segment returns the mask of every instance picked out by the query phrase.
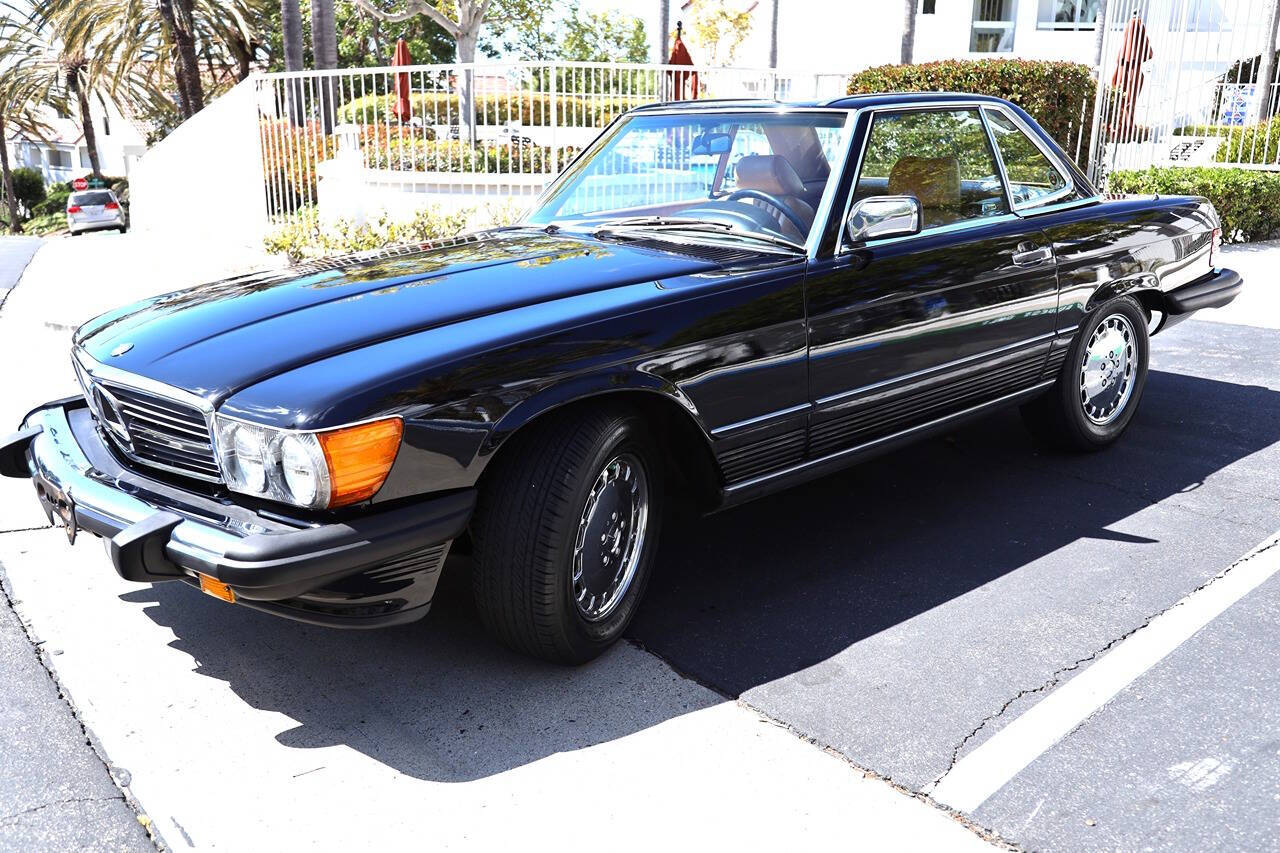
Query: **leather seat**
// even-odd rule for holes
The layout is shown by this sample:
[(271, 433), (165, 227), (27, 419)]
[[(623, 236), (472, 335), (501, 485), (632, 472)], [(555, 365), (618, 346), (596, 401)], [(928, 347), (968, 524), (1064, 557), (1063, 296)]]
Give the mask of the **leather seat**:
[(801, 233), (792, 221), (770, 204), (760, 199), (746, 199), (742, 200), (761, 208), (778, 221), (778, 232), (797, 241), (805, 240), (815, 218), (815, 210), (803, 199), (804, 185), (792, 166), (785, 158), (777, 155), (746, 155), (739, 160), (736, 167), (736, 189), (754, 189), (771, 195), (787, 206), (805, 224), (805, 232)]
[(891, 195), (912, 195), (920, 202), (923, 226), (928, 227), (946, 224), (957, 220), (961, 216), (963, 203), (959, 159), (953, 156), (946, 156), (931, 158), (908, 156), (898, 160), (892, 168), (888, 179), (887, 192)]

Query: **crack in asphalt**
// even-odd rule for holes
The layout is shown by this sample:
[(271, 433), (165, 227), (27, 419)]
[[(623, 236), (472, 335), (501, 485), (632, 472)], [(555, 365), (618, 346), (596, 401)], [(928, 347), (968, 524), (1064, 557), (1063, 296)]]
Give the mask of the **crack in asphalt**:
[(53, 524), (44, 524), (46, 525), (41, 525), (29, 527), (0, 530), (0, 535), (15, 533), (31, 532), (53, 528)]
[(742, 698), (735, 700), (739, 706), (757, 715), (761, 721), (782, 729), (844, 763), (848, 767), (864, 776), (887, 784), (897, 792), (926, 804), (944, 813), (984, 840), (998, 847), (1011, 851), (1023, 849), (995, 831), (976, 822), (973, 817), (937, 801), (923, 791), (914, 789), (897, 781), (888, 775), (857, 763), (837, 748), (806, 733), (786, 722), (774, 717)]
[(122, 793), (113, 796), (103, 797), (76, 797), (53, 801), (19, 811), (8, 815), (0, 816), (0, 825), (13, 823), (25, 816), (35, 813), (47, 808), (65, 805), (96, 802), (107, 802), (126, 799)]
[[(1183, 604), (1186, 600), (1224, 577), (1240, 564), (1280, 545), (1280, 538), (1276, 538), (1237, 560), (1225, 569), (1193, 589), (1176, 602), (1147, 617), (1137, 626), (1108, 642), (1090, 654), (1054, 671), (1044, 683), (1037, 687), (1020, 690), (994, 712), (986, 716), (955, 746), (948, 767), (924, 789), (933, 790), (954, 769), (966, 744), (980, 733), (988, 724), (997, 719), (1022, 698), (1050, 690), (1062, 681), (1063, 676), (1094, 660), (1121, 642), (1149, 625), (1151, 621)], [(1072, 733), (1085, 725), (1083, 720)]]

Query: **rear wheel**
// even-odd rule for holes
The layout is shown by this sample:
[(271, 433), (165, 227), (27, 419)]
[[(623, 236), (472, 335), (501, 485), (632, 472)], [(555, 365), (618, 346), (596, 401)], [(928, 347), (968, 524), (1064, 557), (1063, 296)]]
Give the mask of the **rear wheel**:
[(554, 662), (578, 664), (598, 656), (622, 635), (634, 614), (648, 581), (661, 523), (663, 480), (658, 454), (639, 415), (622, 408), (591, 412), (575, 409), (552, 416), (511, 441), (487, 473), (471, 526), (474, 543), (473, 589), (478, 609), (487, 629), (513, 649)]
[(1144, 389), (1149, 357), (1149, 342), (1144, 311), (1132, 298), (1123, 297), (1106, 302), (1086, 315), (1053, 387), (1048, 394), (1022, 407), (1024, 421), (1034, 434), (1054, 445), (1081, 450), (1101, 449), (1116, 441), (1131, 422)]

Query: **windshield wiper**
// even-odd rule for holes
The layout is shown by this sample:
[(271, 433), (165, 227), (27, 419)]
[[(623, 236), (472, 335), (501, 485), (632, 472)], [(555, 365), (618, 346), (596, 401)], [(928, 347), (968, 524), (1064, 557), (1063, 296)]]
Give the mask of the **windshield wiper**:
[(592, 232), (593, 236), (606, 236), (620, 231), (631, 230), (681, 232), (711, 231), (717, 234), (768, 243), (795, 251), (804, 252), (805, 246), (785, 238), (777, 237), (735, 227), (729, 224), (696, 219), (663, 217), (653, 216), (611, 221), (601, 224)]

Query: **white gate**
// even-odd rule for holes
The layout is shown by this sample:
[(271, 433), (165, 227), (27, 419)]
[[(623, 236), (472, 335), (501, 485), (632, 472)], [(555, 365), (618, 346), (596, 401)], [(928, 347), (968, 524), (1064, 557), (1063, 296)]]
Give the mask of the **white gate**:
[(1272, 69), (1268, 79), (1275, 79), (1274, 63), (1267, 63), (1275, 48), (1275, 0), (1109, 0), (1100, 73), (1091, 138), (1090, 176), (1097, 182), (1113, 170), (1173, 165), (1228, 166), (1280, 170), (1280, 119), (1268, 120), (1279, 112), (1277, 86), (1261, 75)]

